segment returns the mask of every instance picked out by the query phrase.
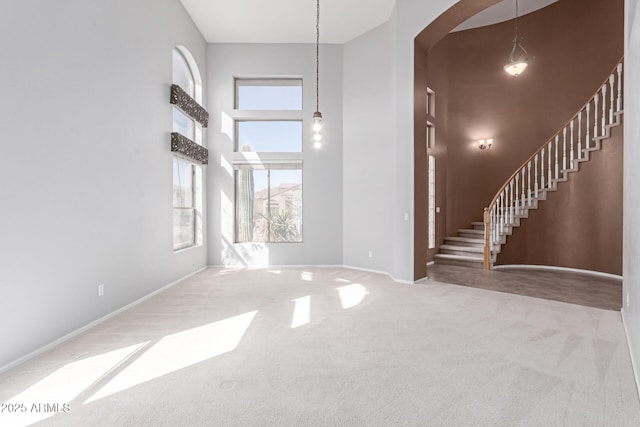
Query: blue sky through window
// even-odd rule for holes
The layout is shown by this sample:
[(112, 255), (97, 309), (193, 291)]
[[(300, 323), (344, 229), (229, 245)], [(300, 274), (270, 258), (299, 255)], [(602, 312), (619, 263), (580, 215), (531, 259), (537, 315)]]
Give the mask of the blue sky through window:
[(269, 86), (264, 84), (259, 80), (239, 80), (237, 83), (237, 103), (236, 108), (243, 110), (302, 110), (302, 90), (301, 81), (293, 81), (289, 87), (286, 84)]
[(238, 124), (238, 150), (241, 152), (244, 145), (248, 145), (251, 152), (302, 152), (302, 121), (240, 121)]

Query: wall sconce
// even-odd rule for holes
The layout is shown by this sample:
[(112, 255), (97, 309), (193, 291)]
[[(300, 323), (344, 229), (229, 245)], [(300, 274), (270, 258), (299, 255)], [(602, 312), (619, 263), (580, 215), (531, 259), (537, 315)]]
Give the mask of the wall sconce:
[(481, 150), (490, 149), (492, 145), (493, 141), (493, 139), (482, 139), (478, 140), (478, 148)]

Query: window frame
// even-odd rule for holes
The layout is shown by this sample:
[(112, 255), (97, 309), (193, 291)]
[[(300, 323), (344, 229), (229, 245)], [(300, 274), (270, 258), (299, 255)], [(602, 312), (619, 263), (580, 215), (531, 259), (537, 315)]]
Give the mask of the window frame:
[(435, 249), (436, 245), (436, 168), (436, 159), (434, 155), (428, 155), (428, 249)]
[[(259, 165), (239, 164), (234, 164), (234, 243), (239, 244), (257, 243), (264, 244), (290, 244), (303, 243), (304, 213), (304, 182), (302, 162), (292, 162), (288, 164), (264, 163)], [(264, 212), (271, 214), (272, 208), (272, 197), (271, 172), (276, 171), (293, 170), (300, 171), (300, 178), (299, 189), (300, 193), (299, 212), (299, 228), (298, 232), (299, 236), (299, 240), (282, 241), (276, 241), (272, 240), (271, 223), (267, 220), (268, 229), (266, 233), (266, 240), (252, 240), (244, 241), (239, 239), (239, 225), (240, 221), (238, 221), (239, 207), (238, 200), (239, 196), (238, 173), (242, 170), (247, 170), (251, 171), (262, 170), (267, 170), (267, 185), (265, 189), (267, 193), (266, 201), (268, 205), (264, 208)]]
[[(234, 78), (233, 124), (234, 128), (234, 151), (232, 159), (234, 171), (234, 215), (233, 238), (236, 244), (251, 243), (277, 244), (284, 243), (303, 243), (304, 239), (304, 177), (303, 158), (306, 141), (304, 129), (304, 105), (303, 92), (304, 83), (302, 76), (284, 76), (270, 77), (266, 76), (252, 77), (235, 77)], [(241, 168), (251, 168), (255, 170), (269, 170), (267, 188), (271, 189), (270, 172), (280, 170), (300, 170), (299, 240), (281, 242), (273, 240), (269, 231), (267, 241), (262, 242), (258, 241), (249, 242), (239, 241), (238, 224), (240, 223), (238, 215), (238, 197), (237, 170)], [(252, 121), (271, 122), (279, 121), (296, 122), (301, 123), (300, 151), (242, 151), (239, 139), (239, 123)], [(300, 86), (300, 109), (267, 109), (261, 110), (237, 109), (241, 103), (239, 89), (241, 82), (251, 81), (263, 86)], [(267, 200), (271, 203), (270, 196)]]
[[(204, 231), (202, 218), (204, 205), (203, 201), (202, 168), (192, 160), (175, 153), (171, 156), (172, 162), (183, 162), (190, 166), (191, 188), (191, 207), (176, 206), (172, 196), (172, 216), (173, 222), (172, 229), (173, 253), (179, 252), (202, 245)], [(176, 76), (173, 72), (175, 68), (175, 58), (179, 57), (186, 67), (190, 77), (190, 88), (181, 88), (186, 92), (198, 103), (202, 103), (202, 81), (197, 64), (189, 50), (182, 46), (175, 46), (172, 50), (172, 83), (177, 84)], [(172, 104), (172, 131), (177, 132), (191, 140), (199, 145), (203, 146), (204, 135), (202, 124), (181, 112), (176, 106)], [(182, 211), (191, 209), (193, 218), (192, 240), (188, 243), (176, 244), (176, 238), (175, 219), (176, 211)], [(175, 110), (186, 117), (191, 123), (190, 130), (192, 135), (185, 135), (175, 128), (175, 122), (173, 118)], [(175, 172), (172, 165), (172, 186)]]
[[(234, 79), (234, 109), (240, 111), (302, 111), (304, 107), (303, 85), (303, 81), (302, 77), (292, 77), (288, 76), (272, 77), (236, 77)], [(284, 109), (265, 108), (261, 109), (248, 109), (239, 107), (240, 101), (240, 97), (239, 88), (243, 85), (239, 84), (242, 82), (250, 82), (257, 83), (252, 85), (247, 84), (246, 86), (255, 86), (276, 87), (280, 86), (287, 87), (301, 87), (300, 102), (300, 108)]]
[(189, 174), (190, 180), (191, 204), (190, 206), (177, 206), (173, 203), (174, 219), (176, 210), (180, 211), (189, 210), (192, 212), (193, 219), (192, 240), (186, 244), (180, 245), (176, 245), (174, 233), (174, 251), (178, 251), (186, 249), (196, 245), (197, 241), (198, 220), (197, 213), (197, 184), (196, 180), (197, 172), (197, 165), (179, 156), (174, 156), (174, 161), (180, 162), (181, 160), (188, 165), (190, 170)]

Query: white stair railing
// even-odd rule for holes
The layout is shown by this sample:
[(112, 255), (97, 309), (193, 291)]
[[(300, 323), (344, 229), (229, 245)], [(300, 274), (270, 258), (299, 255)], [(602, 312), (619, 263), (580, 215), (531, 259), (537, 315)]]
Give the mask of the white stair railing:
[[(577, 171), (579, 162), (588, 159), (589, 152), (598, 149), (600, 145), (599, 140), (608, 135), (609, 128), (617, 124), (618, 115), (622, 112), (622, 59), (610, 75), (586, 104), (551, 138), (546, 142), (509, 177), (498, 191), (484, 211), (485, 238), (484, 257), (484, 268), (490, 270), (495, 249), (504, 243), (504, 235), (509, 234), (521, 216), (526, 214), (527, 210), (536, 206), (539, 199), (556, 186), (558, 181), (565, 179), (569, 172)], [(562, 139), (562, 150), (559, 154), (560, 139)], [(553, 173), (552, 164), (555, 165), (555, 175)]]

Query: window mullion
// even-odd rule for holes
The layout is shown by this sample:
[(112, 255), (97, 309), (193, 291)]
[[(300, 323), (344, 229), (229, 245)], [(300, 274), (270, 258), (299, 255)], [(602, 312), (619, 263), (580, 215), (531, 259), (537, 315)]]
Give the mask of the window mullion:
[(271, 227), (272, 223), (271, 202), (271, 185), (270, 181), (271, 175), (271, 170), (267, 168), (267, 213), (268, 217), (267, 226), (268, 224), (267, 242), (271, 242)]

